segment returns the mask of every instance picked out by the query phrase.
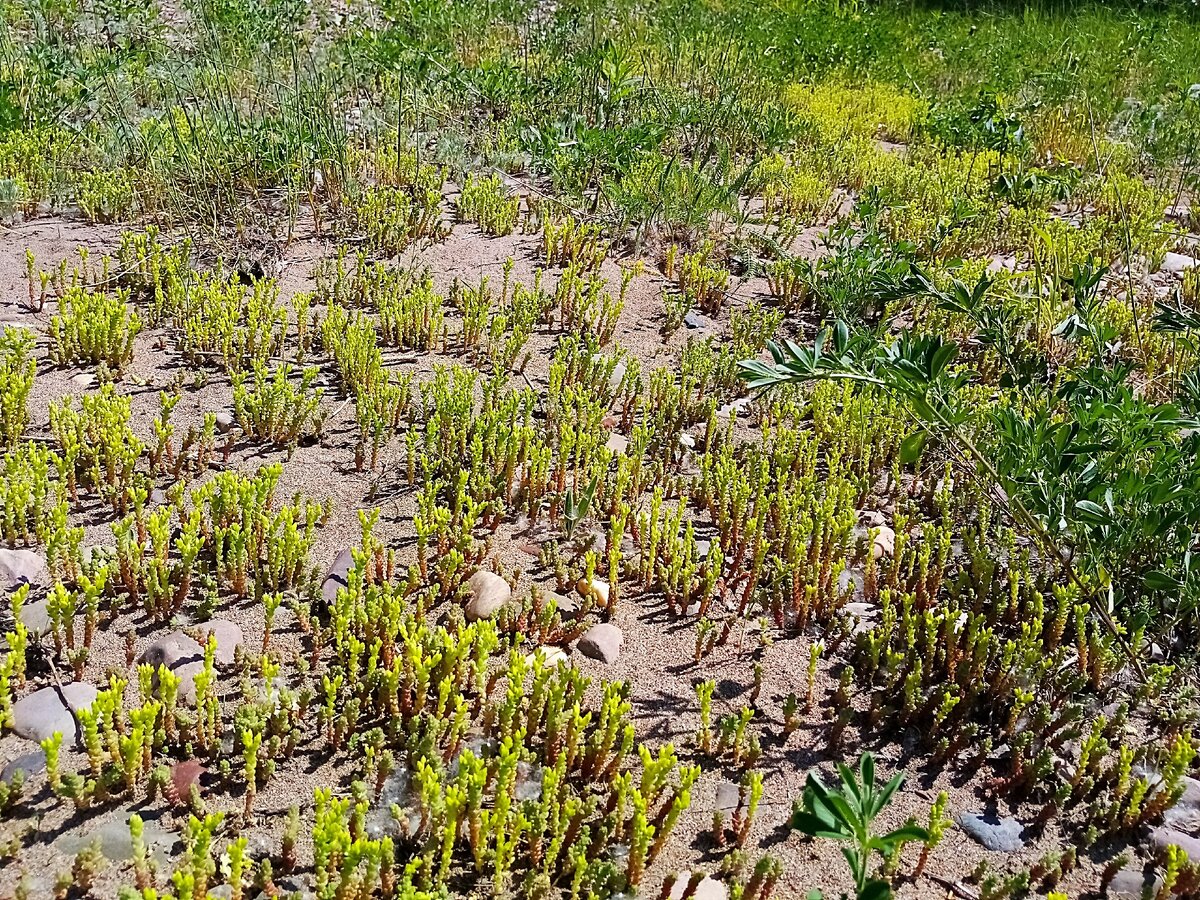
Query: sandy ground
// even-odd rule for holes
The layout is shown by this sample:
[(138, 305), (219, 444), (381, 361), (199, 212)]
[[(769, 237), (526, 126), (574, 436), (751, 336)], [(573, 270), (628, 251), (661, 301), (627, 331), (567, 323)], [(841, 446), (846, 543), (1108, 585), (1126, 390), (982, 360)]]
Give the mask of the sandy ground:
[[(654, 746), (670, 740), (684, 761), (698, 761), (704, 769), (692, 806), (644, 883), (650, 897), (672, 872), (702, 868), (713, 872), (729, 849), (713, 847), (710, 833), (717, 785), (735, 771), (694, 753), (691, 740), (698, 722), (694, 685), (708, 677), (717, 680), (716, 715), (739, 710), (751, 686), (754, 662), (762, 663), (765, 677), (755, 721), (764, 751), (765, 796), (747, 845), (753, 860), (766, 851), (782, 858), (785, 872), (775, 896), (792, 899), (820, 887), (829, 897), (852, 886), (837, 847), (829, 842), (807, 842), (788, 828), (788, 817), (811, 767), (829, 768), (826, 715), (835, 680), (823, 661), (817, 684), (818, 703), (796, 732), (784, 739), (782, 704), (789, 691), (803, 692), (808, 655), (808, 637), (778, 637), (765, 648), (752, 625), (696, 665), (693, 661), (694, 621), (673, 617), (659, 597), (626, 590), (613, 620), (625, 633), (624, 650), (610, 667), (572, 651), (570, 660), (594, 678), (629, 681), (639, 738)], [(323, 573), (340, 550), (358, 542), (358, 509), (377, 507), (382, 514), (376, 533), (406, 561), (410, 553), (412, 497), (402, 479), (403, 441), (393, 441), (375, 473), (353, 470), (354, 414), (332, 392), (323, 400), (330, 412), (321, 441), (288, 454), (238, 444), (227, 465), (247, 472), (276, 459), (285, 464), (279, 497), (299, 492), (332, 503), (332, 518), (319, 532), (311, 562)], [(24, 253), (29, 247), (44, 269), (86, 245), (94, 255), (115, 248), (121, 230), (46, 218), (0, 234), (0, 324), (18, 324), (39, 333), (39, 371), (31, 403), (31, 435), (48, 437), (48, 402), (84, 390), (70, 380), (80, 369), (55, 368), (48, 362), (45, 330), (54, 302), (39, 314), (25, 310)], [(36, 897), (47, 896), (54, 875), (71, 865), (62, 843), (107, 821), (123, 820), (132, 808), (109, 804), (79, 818), (43, 790), (38, 775), (26, 793), (38, 797), (21, 819), (0, 821), (0, 836), (8, 838), (27, 830), (19, 856), (0, 864), (0, 897), (11, 896), (22, 873), (29, 873)], [(117, 387), (132, 398), (136, 428), (149, 440), (161, 390), (169, 390), (182, 373), (182, 397), (173, 417), (181, 432), (208, 412), (231, 407), (230, 380), (216, 369), (200, 384), (189, 372), (164, 329), (148, 329), (139, 336), (133, 362)], [(485, 238), (472, 226), (458, 225), (445, 242), (409, 255), (430, 270), (442, 292), (456, 276), (473, 283), (485, 272), (498, 284), (504, 259), (514, 257), (514, 278), (530, 284), (540, 261), (540, 237), (518, 234), (505, 238)], [(925, 813), (939, 790), (950, 791), (950, 814), (987, 807), (987, 771), (923, 769), (913, 754), (916, 735), (898, 734), (876, 748), (885, 776), (901, 765), (910, 768), (911, 779), (887, 813), (888, 826)], [(328, 762), (323, 747), (314, 744), (283, 765), (259, 795), (254, 822), (245, 831), (254, 850), (277, 852), (285, 808), (294, 803), (311, 804), (313, 787), (331, 785), (345, 791), (352, 776), (347, 765)], [(664, 279), (653, 265), (634, 284), (617, 331), (617, 342), (641, 361), (643, 374), (658, 366), (676, 366), (687, 328), (665, 341), (660, 333)], [(1018, 854), (988, 853), (957, 828), (951, 828), (921, 879), (900, 883), (899, 897), (941, 897), (982, 858), (1000, 869), (1014, 870), (1057, 848), (1053, 830)], [(124, 633), (134, 629), (139, 651), (163, 630), (124, 616), (102, 629), (87, 667), (87, 679), (99, 684), (110, 667), (125, 671)], [(336, 251), (332, 241), (305, 237), (279, 254), (277, 271), (283, 298), (313, 287), (313, 265)], [(553, 581), (528, 551), (530, 536), (517, 532), (510, 519), (497, 533), (493, 551), (509, 567), (524, 570), (519, 593), (530, 583)], [(226, 602), (214, 614), (238, 622), (250, 648), (261, 644), (262, 612), (255, 604)], [(556, 335), (538, 332), (531, 341), (527, 378), (542, 392)], [(86, 528), (85, 545), (112, 544), (111, 515), (86, 509), (78, 519)], [(453, 355), (392, 353), (389, 364), (421, 375)], [(210, 809), (240, 810), (241, 791), (225, 792), (216, 773), (204, 779)], [(764, 281), (731, 284), (732, 299), (716, 328), (727, 329), (729, 308), (767, 295)], [(293, 616), (281, 611), (274, 641), (286, 653), (301, 652)], [(179, 812), (164, 803), (132, 806), (167, 829), (179, 831)], [(112, 864), (95, 889), (95, 896), (114, 896), (116, 883), (132, 881), (127, 864)], [(1096, 885), (1097, 870), (1085, 859), (1065, 887), (1073, 897)], [(9, 733), (0, 739), (0, 766), (33, 746)], [(608, 259), (603, 269), (615, 289), (624, 260)], [(68, 771), (86, 764), (77, 752), (63, 760)], [(843, 753), (853, 757), (859, 748), (852, 737)], [(911, 868), (918, 851), (911, 848), (904, 857)], [(236, 679), (229, 679), (228, 695), (236, 695)], [(1016, 813), (1031, 822), (1031, 808)]]

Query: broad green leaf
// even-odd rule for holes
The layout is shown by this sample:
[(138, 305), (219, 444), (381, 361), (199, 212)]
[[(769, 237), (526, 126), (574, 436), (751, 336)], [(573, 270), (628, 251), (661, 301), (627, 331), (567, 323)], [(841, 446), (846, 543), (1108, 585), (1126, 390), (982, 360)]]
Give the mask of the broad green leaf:
[(901, 463), (907, 465), (915, 464), (920, 457), (921, 453), (929, 439), (929, 433), (923, 430), (911, 432), (901, 443), (899, 455)]
[(1146, 588), (1150, 590), (1179, 590), (1183, 588), (1183, 583), (1165, 572), (1159, 570), (1155, 570), (1146, 573), (1143, 579), (1143, 583)]
[(857, 894), (857, 900), (890, 900), (893, 896), (892, 888), (888, 882), (876, 879), (867, 882)]

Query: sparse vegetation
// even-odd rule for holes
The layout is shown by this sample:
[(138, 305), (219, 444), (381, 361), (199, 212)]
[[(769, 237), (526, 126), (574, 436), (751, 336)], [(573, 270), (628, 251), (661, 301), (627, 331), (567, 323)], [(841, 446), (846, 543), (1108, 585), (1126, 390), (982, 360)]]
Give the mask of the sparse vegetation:
[(891, 2), (432, 4), (123, 0), (12, 0), (0, 9), (0, 259), (14, 276), (0, 327), (0, 897), (536, 898), (727, 897), (1091, 896), (1138, 881), (1159, 900), (1196, 894), (1200, 870), (1187, 851), (1198, 808), (1196, 650), (1200, 629), (1200, 175), (1200, 18), (1187, 3), (904, 5)]

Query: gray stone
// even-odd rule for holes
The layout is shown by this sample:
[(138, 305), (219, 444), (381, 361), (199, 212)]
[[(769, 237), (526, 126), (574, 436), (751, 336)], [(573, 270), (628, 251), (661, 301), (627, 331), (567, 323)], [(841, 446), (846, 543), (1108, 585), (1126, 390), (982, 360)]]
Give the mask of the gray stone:
[(732, 814), (738, 808), (740, 801), (740, 790), (737, 784), (727, 781), (722, 781), (717, 786), (715, 796), (715, 804), (717, 809), (726, 814)]
[(26, 783), (33, 776), (42, 772), (46, 769), (45, 753), (40, 748), (24, 753), (6, 764), (0, 772), (0, 783), (11, 784), (18, 771), (23, 772)]
[(613, 432), (609, 437), (606, 443), (606, 448), (616, 455), (624, 455), (628, 447), (628, 439), (623, 435)]
[(1153, 879), (1148, 882), (1142, 869), (1131, 866), (1126, 866), (1119, 871), (1108, 885), (1106, 896), (1112, 900), (1143, 900), (1157, 896), (1162, 884), (1162, 878), (1158, 873), (1154, 873)]
[(566, 596), (553, 591), (541, 590), (540, 594), (543, 603), (554, 602), (557, 613), (564, 621), (574, 619), (579, 615), (580, 607), (580, 598), (576, 596)]
[(694, 311), (689, 311), (685, 316), (683, 321), (686, 327), (690, 329), (700, 329), (705, 327), (710, 323), (708, 319)]
[(187, 663), (203, 660), (204, 651), (200, 644), (182, 631), (176, 631), (156, 639), (139, 655), (138, 662), (142, 664), (148, 664), (157, 669), (161, 665), (173, 670)]
[(620, 628), (610, 623), (601, 623), (591, 627), (579, 640), (577, 646), (580, 652), (590, 658), (599, 660), (607, 664), (612, 664), (619, 656), (623, 640), (623, 634)]
[(229, 410), (220, 410), (215, 415), (215, 420), (216, 430), (222, 434), (227, 434), (233, 429), (236, 420), (233, 412)]
[(70, 380), (76, 386), (82, 388), (89, 387), (95, 383), (96, 377), (94, 373), (84, 372), (72, 376)]
[(151, 491), (149, 499), (151, 505), (158, 506), (164, 505), (168, 503), (167, 491), (157, 488)]
[(1157, 850), (1162, 850), (1169, 845), (1176, 845), (1185, 851), (1190, 859), (1200, 859), (1200, 839), (1168, 826), (1159, 826), (1151, 830), (1150, 841)]
[(40, 554), (32, 550), (0, 548), (0, 589), (11, 592), (16, 590), (24, 584), (39, 585), (47, 583), (49, 579), (49, 573), (45, 562)]
[(511, 587), (501, 576), (486, 570), (479, 570), (467, 581), (471, 596), (466, 605), (465, 612), (468, 621), (475, 621), (493, 616), (499, 612), (511, 599)]
[(115, 548), (102, 545), (86, 545), (80, 548), (80, 562), (85, 571), (90, 571), (93, 567), (110, 561), (115, 558)]
[[(689, 900), (728, 900), (728, 889), (723, 883), (706, 875), (696, 886), (695, 890), (689, 895)], [(676, 877), (667, 896), (669, 900), (682, 900), (689, 884), (690, 876), (687, 872)]]
[(1200, 780), (1190, 777), (1184, 777), (1184, 791), (1177, 803), (1165, 812), (1163, 818), (1164, 824), (1179, 829), (1193, 831), (1200, 827)]
[(45, 688), (24, 697), (14, 703), (12, 711), (13, 730), (19, 735), (28, 739), (39, 742), (59, 731), (66, 738), (74, 735), (75, 723), (73, 715), (62, 703), (55, 691), (51, 688)]
[(216, 636), (217, 645), (214, 658), (217, 663), (224, 665), (230, 665), (234, 662), (236, 649), (242, 645), (243, 637), (241, 628), (236, 624), (227, 620), (215, 619), (201, 624), (196, 627), (197, 632), (201, 635), (202, 640), (207, 641), (207, 637), (210, 633)]
[(1200, 265), (1200, 261), (1190, 256), (1174, 252), (1169, 252), (1165, 254), (1161, 268), (1162, 271), (1173, 273), (1181, 273), (1198, 265)]
[(1024, 828), (1016, 819), (1009, 817), (1000, 817), (993, 813), (962, 813), (956, 818), (960, 828), (985, 848), (992, 851), (1017, 852), (1024, 848), (1025, 843), (1021, 836)]
[(48, 601), (44, 598), (27, 602), (21, 607), (20, 618), (30, 635), (38, 638), (50, 631), (51, 624), (48, 609)]
[(348, 574), (354, 567), (353, 553), (351, 549), (345, 549), (338, 554), (330, 568), (322, 585), (322, 598), (328, 604), (332, 604), (336, 599), (338, 588), (348, 586)]
[(74, 746), (76, 731), (76, 721), (72, 709), (88, 708), (96, 696), (96, 689), (90, 685), (79, 683), (64, 685), (63, 692), (69, 706), (64, 704), (55, 687), (41, 688), (15, 702), (12, 708), (13, 730), (22, 737), (39, 742), (50, 737), (56, 732), (62, 733), (65, 746)]
[(75, 712), (84, 709), (89, 709), (94, 702), (98, 694), (97, 688), (92, 684), (85, 682), (70, 682), (62, 686), (62, 692), (70, 709)]
[(189, 704), (195, 703), (196, 697), (196, 691), (195, 678), (204, 668), (203, 660), (183, 663), (171, 671), (179, 678), (179, 683), (177, 695), (178, 699)]
[[(69, 832), (55, 842), (56, 849), (68, 856), (74, 856), (95, 843), (106, 858), (112, 861), (127, 861), (133, 858), (132, 838), (127, 819), (119, 819), (81, 832), (75, 831)], [(151, 820), (143, 823), (143, 839), (152, 857), (161, 864), (166, 860), (168, 852), (176, 842), (175, 836)]]
[(862, 579), (856, 577), (856, 573), (849, 569), (843, 569), (839, 574), (837, 584), (839, 592), (844, 592), (848, 590), (857, 590), (861, 583)]

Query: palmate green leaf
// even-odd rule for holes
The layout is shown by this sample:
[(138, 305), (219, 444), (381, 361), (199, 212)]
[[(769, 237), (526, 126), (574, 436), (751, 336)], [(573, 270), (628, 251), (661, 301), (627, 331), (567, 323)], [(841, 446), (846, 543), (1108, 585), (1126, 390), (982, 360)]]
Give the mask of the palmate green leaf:
[(848, 834), (850, 830), (849, 825), (835, 808), (832, 799), (833, 794), (825, 784), (811, 773), (804, 793), (802, 811), (814, 817), (823, 829), (836, 835)]
[[(860, 791), (856, 774), (841, 762), (836, 765), (843, 791), (853, 803), (855, 813), (860, 816), (864, 808), (863, 803), (863, 795)], [(860, 760), (860, 773), (862, 764)]]
[(872, 753), (868, 752), (862, 754), (859, 765), (859, 770), (862, 783), (864, 787), (864, 793), (873, 792), (875, 784), (875, 761)]
[(842, 841), (851, 839), (852, 835), (846, 831), (837, 830), (819, 816), (806, 810), (795, 810), (792, 815), (791, 826), (796, 830), (810, 837), (817, 838), (823, 838)]
[(739, 375), (746, 382), (749, 389), (754, 390), (774, 385), (790, 380), (789, 376), (786, 372), (782, 372), (775, 367), (759, 360), (743, 360), (738, 363)]
[(927, 829), (912, 823), (907, 824), (884, 835), (874, 838), (873, 842), (878, 842), (881, 849), (890, 848), (888, 852), (905, 843), (913, 841), (928, 841), (930, 836)]
[(947, 366), (958, 356), (958, 345), (952, 342), (947, 342), (935, 350), (931, 356), (928, 374), (930, 381), (935, 380), (943, 374)]
[[(838, 823), (837, 827), (843, 828), (852, 834), (858, 830), (863, 824), (863, 818), (859, 811), (854, 808), (843, 795), (832, 791), (823, 798), (813, 798), (813, 812), (820, 817), (828, 816), (831, 821)], [(823, 806), (826, 812), (820, 811)]]
[(1083, 520), (1101, 524), (1111, 521), (1111, 516), (1108, 510), (1099, 504), (1089, 500), (1078, 500), (1075, 505), (1076, 510)]
[(903, 783), (905, 779), (905, 775), (902, 771), (893, 776), (880, 792), (877, 798), (876, 804), (872, 816), (877, 815), (887, 803)]

